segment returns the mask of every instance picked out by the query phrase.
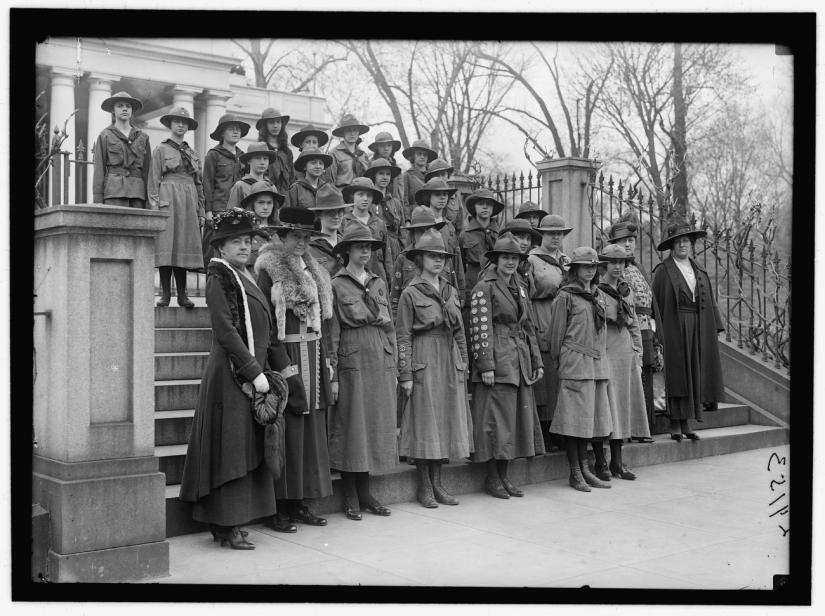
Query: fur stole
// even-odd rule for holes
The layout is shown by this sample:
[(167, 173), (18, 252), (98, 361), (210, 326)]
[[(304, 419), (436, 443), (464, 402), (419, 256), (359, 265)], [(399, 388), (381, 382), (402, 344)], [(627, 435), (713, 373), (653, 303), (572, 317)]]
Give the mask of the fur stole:
[(218, 258), (212, 258), (208, 265), (207, 276), (212, 275), (219, 281), (221, 288), (229, 306), (232, 320), (232, 324), (240, 336), (247, 348), (254, 352), (254, 341), (252, 325), (249, 315), (248, 302), (245, 290), (239, 275), (225, 260)]
[(332, 318), (332, 292), (329, 274), (308, 251), (302, 257), (310, 277), (304, 274), (302, 265), (298, 257), (290, 253), (281, 245), (270, 242), (261, 248), (255, 266), (256, 274), (265, 271), (272, 281), (271, 301), (274, 307), (279, 340), (283, 340), (286, 334), (286, 311), (290, 310), (303, 322), (315, 332), (320, 333), (322, 320)]

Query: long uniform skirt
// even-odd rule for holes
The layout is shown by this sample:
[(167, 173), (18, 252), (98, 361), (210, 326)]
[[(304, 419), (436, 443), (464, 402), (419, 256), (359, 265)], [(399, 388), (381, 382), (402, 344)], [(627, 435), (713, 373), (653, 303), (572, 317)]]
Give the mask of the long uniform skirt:
[(205, 523), (212, 523), (222, 526), (236, 526), (249, 523), (250, 521), (272, 515), (276, 509), (275, 496), (272, 489), (272, 477), (263, 461), (254, 470), (243, 476), (213, 488), (208, 495), (204, 496), (193, 505), (193, 519)]
[(330, 467), (343, 472), (374, 472), (392, 468), (396, 461), (396, 398), (395, 367), (390, 344), (383, 330), (378, 327), (370, 325), (356, 328), (342, 328), (340, 337), (338, 361), (339, 396), (335, 412), (329, 446)]
[(191, 176), (184, 174), (170, 173), (164, 175), (159, 186), (159, 197), (160, 211), (167, 211), (171, 213), (166, 222), (166, 228), (159, 234), (155, 243), (155, 267), (168, 266), (184, 268), (190, 270), (199, 270), (205, 265), (201, 242), (201, 236), (197, 213), (198, 196), (194, 181)]
[(644, 393), (641, 376), (641, 372), (636, 363), (636, 354), (632, 347), (631, 335), (627, 328), (620, 329), (613, 323), (607, 323), (607, 357), (610, 367), (611, 377), (608, 382), (608, 390), (613, 428), (609, 436), (610, 439), (626, 439), (632, 436), (643, 437), (650, 437), (647, 417)]
[(576, 380), (568, 379), (560, 379), (560, 389), (555, 414), (550, 428), (550, 432), (563, 435), (589, 439), (596, 437), (606, 437), (613, 431), (613, 425), (608, 388), (608, 379), (595, 380), (591, 379)]
[(474, 383), (472, 412), (473, 430), (475, 452), (471, 456), (472, 462), (484, 462), (490, 459), (510, 460), (522, 457), (529, 457), (546, 453), (531, 386), (527, 385), (521, 378), (519, 386), (498, 383), (490, 387), (481, 382)]
[(685, 356), (685, 377), (688, 387), (688, 395), (681, 397), (667, 397), (668, 416), (673, 419), (695, 419), (703, 422), (703, 404), (701, 400), (701, 370), (699, 358), (699, 345), (698, 312), (679, 311), (680, 328)]
[[(560, 387), (559, 376), (549, 352), (542, 349), (541, 356), (544, 367), (544, 373), (541, 379), (533, 384), (533, 388), (538, 414), (540, 421), (548, 422), (552, 421), (554, 416)], [(549, 329), (549, 323), (553, 298), (534, 299), (532, 303), (537, 317), (536, 324), (540, 336)], [(544, 346), (540, 339), (540, 347)]]
[(464, 371), (456, 368), (456, 350), (450, 347), (445, 328), (417, 332), (412, 340), (413, 391), (403, 412), (401, 430), (400, 455), (423, 459), (466, 458), (471, 450), (472, 419), (467, 402)]

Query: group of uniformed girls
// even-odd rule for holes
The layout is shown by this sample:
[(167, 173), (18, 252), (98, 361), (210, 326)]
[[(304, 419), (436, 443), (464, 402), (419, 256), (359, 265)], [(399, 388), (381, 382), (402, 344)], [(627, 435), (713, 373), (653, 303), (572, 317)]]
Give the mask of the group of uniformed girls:
[[(655, 328), (650, 287), (632, 261), (637, 227), (625, 221), (614, 225), (602, 254), (584, 246), (564, 255), (561, 241), (572, 229), (531, 202), (523, 203), (514, 220), (502, 228), (496, 220), (505, 206), (484, 187), (462, 201), (446, 181), (455, 170), (421, 139), (401, 153), (411, 165), (403, 174), (394, 157), (402, 145), (388, 133), (378, 133), (367, 154), (358, 146), (369, 128), (347, 114), (331, 133), (341, 141), (325, 154), (329, 135), (309, 124), (289, 139), (301, 151), (295, 160), (286, 142), (289, 117), (267, 108), (256, 123), (259, 139), (243, 153), (236, 145), (252, 127), (228, 113), (210, 135), (218, 144), (207, 153), (203, 167), (184, 138), (198, 123), (181, 107), (160, 118), (171, 134), (149, 157), (148, 138), (128, 122), (141, 103), (123, 91), (102, 104), (114, 114), (114, 124), (102, 132), (95, 150), (95, 201), (170, 211), (170, 216), (156, 248), (164, 292), (157, 305), (169, 305), (171, 275), (175, 273), (179, 306), (192, 306), (185, 294), (185, 270), (207, 269), (206, 297), (213, 329), (213, 345), (201, 385), (181, 486), (181, 499), (193, 502), (193, 518), (209, 524), (216, 539), (236, 549), (254, 549), (240, 526), (260, 517), (277, 532), (297, 532), (295, 524), (326, 525), (303, 501), (333, 494), (329, 468), (341, 472), (346, 518), (360, 521), (363, 511), (384, 517), (391, 512), (370, 493), (370, 473), (391, 468), (401, 455), (417, 467), (418, 499), (424, 507), (459, 504), (443, 485), (443, 463), (464, 458), (486, 465), (485, 491), (499, 499), (524, 496), (508, 475), (508, 461), (565, 447), (570, 463), (570, 485), (580, 491), (610, 487), (610, 476), (635, 479), (621, 457), (623, 439), (649, 440), (650, 396), (643, 384), (643, 330)], [(280, 372), (288, 388), (284, 434), (254, 422), (242, 382), (263, 393), (276, 386), (264, 371)], [(586, 458), (586, 444), (591, 441), (597, 464), (592, 472)], [(610, 443), (610, 465), (601, 445)]]

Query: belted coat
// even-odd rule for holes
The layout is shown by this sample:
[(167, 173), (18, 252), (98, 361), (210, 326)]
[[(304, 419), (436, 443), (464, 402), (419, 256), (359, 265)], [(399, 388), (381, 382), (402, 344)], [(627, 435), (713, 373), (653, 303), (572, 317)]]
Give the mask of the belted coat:
[(113, 125), (105, 128), (99, 135), (95, 144), (94, 161), (93, 203), (104, 203), (105, 198), (131, 198), (147, 200), (148, 177), (152, 155), (148, 135), (133, 126), (127, 136)]
[(290, 186), (286, 193), (284, 207), (301, 207), (306, 208), (315, 207), (316, 203), (316, 194), (320, 187), (327, 183), (322, 177), (319, 181), (317, 186), (313, 187), (305, 178), (298, 179)]
[(465, 226), (459, 235), (459, 244), (461, 249), (462, 259), (465, 269), (465, 295), (462, 299), (466, 307), (470, 305), (470, 295), (478, 280), (479, 276), (487, 261), (484, 256), (485, 252), (493, 250), (500, 228), (497, 221), (491, 219), (487, 227), (482, 226), (474, 216)]
[(369, 168), (370, 161), (366, 153), (357, 146), (351, 151), (342, 140), (337, 146), (327, 152), (332, 156), (332, 164), (326, 169), (322, 178), (326, 181), (340, 188), (349, 185), (357, 177), (363, 176), (365, 170)]
[[(597, 331), (592, 303), (582, 296), (569, 292), (566, 285), (560, 289), (552, 305), (548, 336), (551, 360), (557, 368), (560, 379), (579, 380), (598, 380), (610, 378), (610, 369), (606, 354), (606, 328), (603, 324)], [(593, 288), (592, 292), (601, 307), (603, 312), (606, 308), (606, 304), (598, 288)]]

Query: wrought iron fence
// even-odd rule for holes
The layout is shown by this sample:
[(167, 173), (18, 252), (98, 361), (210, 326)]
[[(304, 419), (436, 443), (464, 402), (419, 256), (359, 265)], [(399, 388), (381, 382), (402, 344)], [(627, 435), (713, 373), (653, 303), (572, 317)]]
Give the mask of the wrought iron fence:
[(482, 184), (497, 195), (500, 201), (505, 204), (505, 209), (499, 216), (499, 224), (503, 226), (513, 219), (519, 206), (526, 201), (532, 201), (541, 205), (541, 181), (539, 173), (534, 174), (531, 169), (526, 176), (521, 171), (518, 176), (514, 173), (486, 177), (486, 184), (482, 179)]
[[(93, 165), (93, 160), (85, 160), (85, 148), (81, 139), (76, 149), (76, 158), (70, 158), (71, 153), (64, 150), (57, 152), (49, 162), (50, 172), (44, 174), (36, 185), (36, 188), (49, 206), (70, 204), (70, 184), (74, 175), (75, 203), (91, 203), (87, 175), (87, 165)], [(43, 155), (36, 157), (38, 161), (42, 159)]]

